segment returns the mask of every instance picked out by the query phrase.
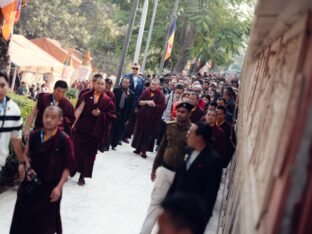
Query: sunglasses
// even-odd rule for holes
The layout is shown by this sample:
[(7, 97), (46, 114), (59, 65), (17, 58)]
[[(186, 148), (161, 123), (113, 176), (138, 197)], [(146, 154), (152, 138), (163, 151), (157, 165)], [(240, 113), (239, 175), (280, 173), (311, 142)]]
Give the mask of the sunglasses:
[(6, 87), (6, 83), (0, 83), (0, 87), (2, 88)]
[(140, 69), (138, 68), (132, 67), (134, 68), (131, 69), (136, 70)]

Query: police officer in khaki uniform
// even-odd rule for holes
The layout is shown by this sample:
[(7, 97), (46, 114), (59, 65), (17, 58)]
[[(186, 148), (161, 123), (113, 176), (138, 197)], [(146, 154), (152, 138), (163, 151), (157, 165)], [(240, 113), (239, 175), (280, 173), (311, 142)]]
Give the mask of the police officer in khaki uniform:
[(194, 107), (191, 103), (183, 102), (176, 105), (176, 121), (168, 122), (165, 133), (160, 144), (158, 152), (155, 158), (151, 175), (151, 179), (155, 182), (151, 197), (151, 202), (147, 212), (147, 214), (140, 233), (143, 234), (150, 234), (152, 231), (158, 216), (161, 212), (160, 204), (165, 197), (174, 179), (176, 169), (180, 167), (183, 163), (185, 154), (184, 153), (184, 149), (186, 145), (186, 139), (187, 133), (191, 125), (190, 119), (192, 112), (191, 112)]

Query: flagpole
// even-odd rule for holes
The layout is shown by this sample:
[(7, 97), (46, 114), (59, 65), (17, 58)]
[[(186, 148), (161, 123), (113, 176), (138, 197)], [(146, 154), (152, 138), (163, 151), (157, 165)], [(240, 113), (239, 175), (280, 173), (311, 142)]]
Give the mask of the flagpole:
[(132, 31), (138, 6), (139, 0), (134, 0), (133, 3), (131, 14), (130, 18), (129, 19), (128, 28), (126, 36), (124, 42), (122, 53), (119, 66), (115, 84), (115, 87), (118, 87), (120, 82), (122, 72), (128, 49)]
[(141, 49), (142, 42), (144, 31), (146, 20), (147, 15), (148, 7), (149, 0), (145, 0), (144, 3), (142, 13), (140, 25), (137, 41), (135, 52), (134, 59), (133, 63), (138, 63)]
[(157, 9), (159, 1), (160, 0), (154, 0), (154, 6), (153, 13), (150, 26), (148, 37), (145, 49), (143, 61), (141, 68), (141, 72), (144, 73), (146, 63), (149, 50), (151, 39), (153, 31), (153, 28), (155, 20)]
[(175, 2), (173, 10), (171, 17), (171, 19), (168, 29), (166, 40), (165, 46), (165, 50), (160, 64), (159, 71), (159, 77), (162, 73), (163, 69), (165, 60), (166, 51), (167, 45), (168, 47), (168, 42), (170, 35), (169, 36), (170, 27), (175, 19), (176, 17), (179, 1), (180, 0), (175, 0)]

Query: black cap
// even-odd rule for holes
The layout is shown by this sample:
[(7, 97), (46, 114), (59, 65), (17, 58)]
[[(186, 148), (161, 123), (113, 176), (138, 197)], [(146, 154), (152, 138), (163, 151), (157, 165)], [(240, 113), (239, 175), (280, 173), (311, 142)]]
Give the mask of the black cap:
[(176, 109), (180, 108), (181, 107), (182, 107), (188, 110), (189, 111), (191, 111), (194, 107), (195, 106), (187, 102), (182, 102), (178, 104), (177, 103)]

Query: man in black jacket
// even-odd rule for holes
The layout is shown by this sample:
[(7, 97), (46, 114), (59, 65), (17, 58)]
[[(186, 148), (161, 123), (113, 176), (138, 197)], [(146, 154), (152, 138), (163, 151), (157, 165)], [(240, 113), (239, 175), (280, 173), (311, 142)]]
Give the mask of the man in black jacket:
[(132, 105), (134, 94), (129, 88), (130, 84), (130, 79), (126, 77), (122, 80), (122, 83), (120, 87), (116, 88), (114, 88), (113, 92), (115, 96), (116, 100), (115, 107), (117, 114), (117, 118), (114, 122), (112, 128), (110, 138), (110, 145), (114, 151), (119, 142), (121, 142), (122, 136), (124, 132), (126, 122), (128, 122), (129, 121), (132, 109)]
[(206, 222), (208, 223), (213, 211), (214, 206), (221, 181), (222, 173), (222, 160), (214, 150), (210, 146), (211, 137), (212, 131), (210, 126), (201, 123), (197, 125), (193, 124), (189, 131), (187, 142), (188, 146), (193, 149), (186, 154), (184, 166), (178, 170), (176, 174), (172, 185), (170, 188), (167, 197), (177, 193), (183, 193), (196, 196), (204, 201), (206, 212)]

